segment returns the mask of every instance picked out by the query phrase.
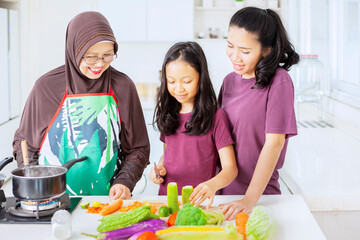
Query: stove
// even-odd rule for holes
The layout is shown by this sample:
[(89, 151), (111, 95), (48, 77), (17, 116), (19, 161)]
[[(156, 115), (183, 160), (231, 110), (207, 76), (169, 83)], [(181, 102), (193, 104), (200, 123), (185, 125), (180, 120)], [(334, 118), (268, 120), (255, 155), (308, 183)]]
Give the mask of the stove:
[(66, 209), (71, 213), (75, 210), (82, 198), (80, 197), (71, 197), (66, 193), (58, 198), (45, 200), (40, 202), (38, 201), (28, 201), (20, 200), (14, 197), (8, 197), (2, 204), (0, 200), (0, 224), (28, 223), (30, 224), (39, 223), (46, 224), (50, 224), (52, 215), (59, 209)]

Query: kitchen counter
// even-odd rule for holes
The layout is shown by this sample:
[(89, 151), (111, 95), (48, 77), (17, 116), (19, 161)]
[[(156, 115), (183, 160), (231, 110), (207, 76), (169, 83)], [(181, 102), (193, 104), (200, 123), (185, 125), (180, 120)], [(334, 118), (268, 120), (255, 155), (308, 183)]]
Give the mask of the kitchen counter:
[(293, 193), (302, 195), (311, 211), (322, 211), (345, 210), (345, 211), (360, 210), (360, 176), (358, 172), (360, 168), (360, 141), (335, 128), (329, 127), (325, 128), (299, 128), (299, 135), (289, 141), (286, 159), (283, 169), (279, 172), (281, 177)]
[(356, 227), (360, 224), (360, 177), (359, 173), (360, 165), (360, 140), (336, 128), (330, 126), (324, 127), (317, 127), (317, 124), (312, 121), (308, 121), (314, 127), (311, 127), (308, 123), (306, 127), (299, 126), (299, 135), (290, 139), (287, 152), (286, 160), (283, 167), (280, 172), (280, 176), (292, 193), (301, 195), (309, 208), (326, 237), (330, 240), (334, 239), (359, 239), (360, 228)]
[[(319, 240), (326, 239), (317, 224), (311, 213), (307, 207), (303, 199), (300, 195), (268, 195), (261, 197), (258, 204), (272, 208), (278, 222), (277, 232), (273, 240), (295, 240), (314, 239)], [(0, 224), (1, 239), (12, 240), (24, 239), (31, 240), (48, 240), (52, 238), (51, 228), (51, 224)], [(80, 235), (83, 232), (93, 234), (97, 234), (96, 228), (99, 224), (100, 215), (96, 214), (89, 214), (83, 209), (79, 207), (72, 213), (72, 235), (71, 239), (77, 239), (91, 240), (92, 238)], [(141, 195), (132, 200), (147, 201), (166, 202), (166, 197), (162, 196), (153, 196)], [(214, 202), (213, 206), (217, 206), (218, 204), (228, 202), (239, 198), (239, 196), (216, 196)], [(96, 200), (102, 202), (108, 202), (108, 196), (83, 196), (83, 202)]]

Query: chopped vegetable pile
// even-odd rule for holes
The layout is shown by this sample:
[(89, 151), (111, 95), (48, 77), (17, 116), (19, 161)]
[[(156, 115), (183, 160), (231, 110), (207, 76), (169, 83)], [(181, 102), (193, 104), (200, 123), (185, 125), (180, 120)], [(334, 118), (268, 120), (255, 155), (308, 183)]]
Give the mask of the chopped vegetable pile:
[(244, 212), (238, 213), (235, 220), (236, 228), (233, 223), (227, 222), (224, 226), (224, 215), (218, 211), (203, 210), (187, 201), (192, 191), (192, 186), (186, 186), (183, 190), (183, 202), (187, 202), (179, 209), (178, 195), (176, 183), (172, 183), (168, 188), (168, 206), (163, 203), (154, 203), (159, 209), (158, 213), (156, 207), (147, 202), (142, 203), (138, 201), (133, 202), (127, 206), (122, 206), (124, 201), (120, 199), (107, 203), (102, 203), (94, 201), (91, 207), (89, 202), (84, 202), (81, 207), (86, 208), (88, 213), (98, 213), (102, 216), (100, 225), (96, 228), (99, 234), (94, 235), (83, 233), (83, 235), (93, 237), (99, 240), (108, 240), (112, 239), (123, 240), (172, 240), (185, 239), (190, 240), (194, 239), (199, 240), (204, 239), (221, 240), (225, 239), (230, 240), (270, 240), (275, 233), (277, 222), (270, 208), (262, 206), (256, 206), (250, 215)]

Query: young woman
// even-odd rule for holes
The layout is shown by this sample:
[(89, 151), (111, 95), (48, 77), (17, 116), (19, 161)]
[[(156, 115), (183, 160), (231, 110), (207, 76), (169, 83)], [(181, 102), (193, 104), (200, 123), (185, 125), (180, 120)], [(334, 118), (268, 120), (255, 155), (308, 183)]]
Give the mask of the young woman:
[(28, 142), (31, 164), (44, 164), (61, 165), (71, 159), (87, 156), (88, 160), (75, 164), (68, 172), (66, 178), (67, 193), (78, 195), (109, 195), (110, 199), (124, 198), (128, 200), (131, 196), (131, 192), (149, 161), (149, 142), (141, 107), (134, 83), (124, 74), (111, 67), (111, 62), (115, 59), (118, 46), (109, 23), (104, 16), (97, 12), (84, 12), (72, 19), (67, 28), (66, 38), (65, 64), (49, 72), (38, 79), (28, 98), (24, 109), (19, 128), (16, 132), (13, 142), (14, 154), (19, 166), (23, 165), (20, 143), (23, 139)]
[[(212, 204), (216, 191), (226, 186), (233, 181), (236, 176), (237, 172), (233, 147), (233, 141), (231, 137), (227, 118), (222, 110), (217, 107), (216, 98), (209, 76), (206, 58), (200, 46), (194, 42), (181, 42), (172, 46), (167, 53), (162, 68), (161, 86), (157, 96), (157, 103), (154, 116), (154, 121), (161, 133), (161, 139), (164, 143), (164, 154), (157, 165), (161, 178), (156, 178), (153, 167), (150, 176), (153, 182), (160, 185), (159, 194), (164, 196), (167, 192), (167, 183), (172, 182), (177, 182), (180, 195), (183, 186), (188, 185), (196, 186), (190, 198), (191, 202), (197, 205), (210, 198), (208, 208)], [(219, 157), (223, 170), (216, 175), (216, 168)]]
[(289, 41), (284, 27), (279, 17), (274, 11), (269, 9), (265, 10), (253, 7), (246, 7), (235, 13), (230, 21), (227, 47), (226, 51), (235, 71), (225, 76), (219, 95), (219, 104), (228, 116), (232, 135), (234, 139), (237, 164), (239, 170), (237, 178), (228, 186), (221, 191), (222, 194), (245, 195), (242, 199), (223, 205), (222, 210), (226, 219), (234, 219), (239, 211), (251, 212), (262, 194), (280, 194), (278, 169), (283, 166), (288, 141), (290, 137), (297, 134), (297, 129), (294, 108), (294, 89), (292, 81), (287, 71), (291, 66), (299, 61), (299, 57)]

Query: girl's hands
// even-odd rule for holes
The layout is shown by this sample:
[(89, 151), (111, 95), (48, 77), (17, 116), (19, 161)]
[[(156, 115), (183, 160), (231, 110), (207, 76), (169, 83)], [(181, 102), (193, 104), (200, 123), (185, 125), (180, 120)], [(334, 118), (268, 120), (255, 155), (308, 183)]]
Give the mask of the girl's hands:
[(221, 211), (224, 215), (225, 220), (234, 220), (237, 214), (242, 211), (247, 213), (247, 214), (251, 213), (252, 209), (255, 207), (256, 203), (257, 202), (251, 201), (249, 200), (244, 197), (243, 199), (236, 201), (231, 202), (226, 204), (220, 204), (221, 207)]
[(154, 167), (151, 168), (150, 173), (150, 179), (156, 184), (160, 184), (164, 182), (164, 179), (161, 177), (164, 176), (168, 173), (167, 172), (162, 161), (158, 161), (160, 162), (156, 165), (157, 169), (159, 172), (160, 177), (156, 177), (156, 175)]
[(215, 194), (217, 190), (218, 189), (214, 189), (212, 185), (207, 182), (202, 182), (204, 183), (201, 183), (195, 188), (193, 192), (190, 196), (190, 202), (195, 205), (193, 206), (198, 206), (207, 199), (209, 199), (210, 200), (208, 206), (207, 204), (206, 209), (209, 209), (211, 206), (213, 202)]
[(110, 201), (118, 199), (131, 199), (131, 193), (129, 189), (129, 188), (122, 184), (115, 184), (110, 188), (109, 195)]

